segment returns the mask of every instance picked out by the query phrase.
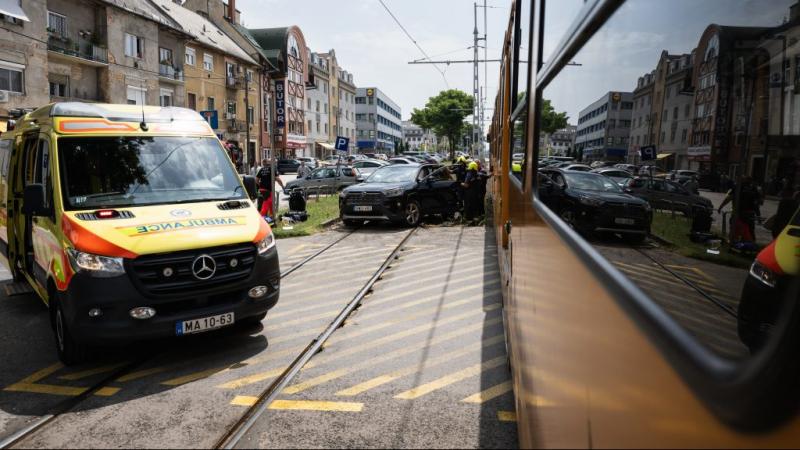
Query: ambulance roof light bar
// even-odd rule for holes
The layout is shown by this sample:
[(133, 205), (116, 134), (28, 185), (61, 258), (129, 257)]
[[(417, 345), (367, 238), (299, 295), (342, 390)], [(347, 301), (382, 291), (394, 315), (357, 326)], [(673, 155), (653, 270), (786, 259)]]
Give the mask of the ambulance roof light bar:
[(107, 105), (76, 102), (64, 102), (51, 105), (50, 117), (67, 117), (100, 118), (112, 121), (130, 122), (165, 123), (177, 121), (192, 121), (205, 122), (204, 118), (197, 112), (186, 108), (124, 105)]

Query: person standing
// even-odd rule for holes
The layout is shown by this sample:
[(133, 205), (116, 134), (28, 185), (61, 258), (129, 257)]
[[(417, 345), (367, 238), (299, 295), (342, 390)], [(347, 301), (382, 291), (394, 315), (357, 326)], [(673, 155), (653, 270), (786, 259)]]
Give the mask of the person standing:
[(300, 165), (298, 168), (297, 173), (297, 177), (298, 179), (307, 177), (311, 170), (308, 166), (307, 168), (305, 161), (300, 161)]
[[(273, 178), (272, 165), (270, 160), (264, 159), (257, 175), (257, 180), (262, 201), (260, 209), (260, 215), (265, 216), (274, 217), (273, 193)], [(274, 180), (283, 189), (284, 185), (279, 176), (275, 175)]]
[(478, 164), (474, 161), (467, 164), (464, 180), (461, 185), (464, 189), (464, 208), (465, 218), (470, 221), (475, 219), (479, 214), (479, 183)]
[(698, 181), (696, 176), (692, 175), (689, 179), (683, 186), (687, 189), (686, 190), (693, 194), (699, 194), (698, 185)]

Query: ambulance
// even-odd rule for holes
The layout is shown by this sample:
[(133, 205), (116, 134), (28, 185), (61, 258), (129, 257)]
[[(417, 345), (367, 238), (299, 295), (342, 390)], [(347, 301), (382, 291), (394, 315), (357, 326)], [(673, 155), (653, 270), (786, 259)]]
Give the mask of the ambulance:
[(194, 334), (237, 324), (260, 322), (278, 301), (280, 284), (279, 260), (273, 233), (254, 205), (256, 186), (253, 177), (240, 177), (212, 129), (197, 112), (182, 108), (64, 102), (42, 107), (19, 118), (14, 129), (0, 135), (0, 250), (16, 282), (31, 290), (47, 305), (59, 358), (66, 364), (81, 363), (95, 346)]

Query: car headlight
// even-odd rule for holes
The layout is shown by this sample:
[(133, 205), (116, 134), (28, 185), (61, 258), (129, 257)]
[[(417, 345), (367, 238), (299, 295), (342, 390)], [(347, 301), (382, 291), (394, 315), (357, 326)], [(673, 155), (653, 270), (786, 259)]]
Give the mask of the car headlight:
[(340, 192), (339, 195), (340, 198), (344, 198), (348, 195), (348, 191), (345, 189)]
[(276, 245), (274, 234), (270, 232), (266, 237), (259, 242), (257, 246), (259, 254), (263, 254), (272, 248)]
[(404, 191), (402, 188), (393, 188), (395, 189), (391, 189), (384, 191), (384, 195), (387, 197), (394, 197), (402, 195)]
[(581, 204), (589, 206), (598, 207), (603, 205), (604, 204), (603, 200), (591, 197), (579, 197), (579, 200)]
[(67, 250), (72, 267), (76, 272), (85, 271), (96, 277), (112, 277), (121, 275), (125, 273), (123, 262), (123, 258), (102, 256), (83, 252), (73, 249)]
[(756, 260), (751, 266), (750, 271), (750, 275), (762, 282), (764, 284), (774, 289), (778, 276), (778, 275), (770, 269)]
[(649, 212), (650, 211), (652, 210), (651, 205), (647, 202), (646, 201), (643, 205), (644, 210)]

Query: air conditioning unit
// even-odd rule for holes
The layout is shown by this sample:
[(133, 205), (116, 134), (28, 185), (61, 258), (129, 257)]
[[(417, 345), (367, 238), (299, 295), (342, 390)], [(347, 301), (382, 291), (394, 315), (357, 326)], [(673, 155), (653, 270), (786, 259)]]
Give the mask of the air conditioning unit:
[(7, 91), (0, 90), (0, 103), (4, 103), (8, 102), (9, 98), (9, 92)]

